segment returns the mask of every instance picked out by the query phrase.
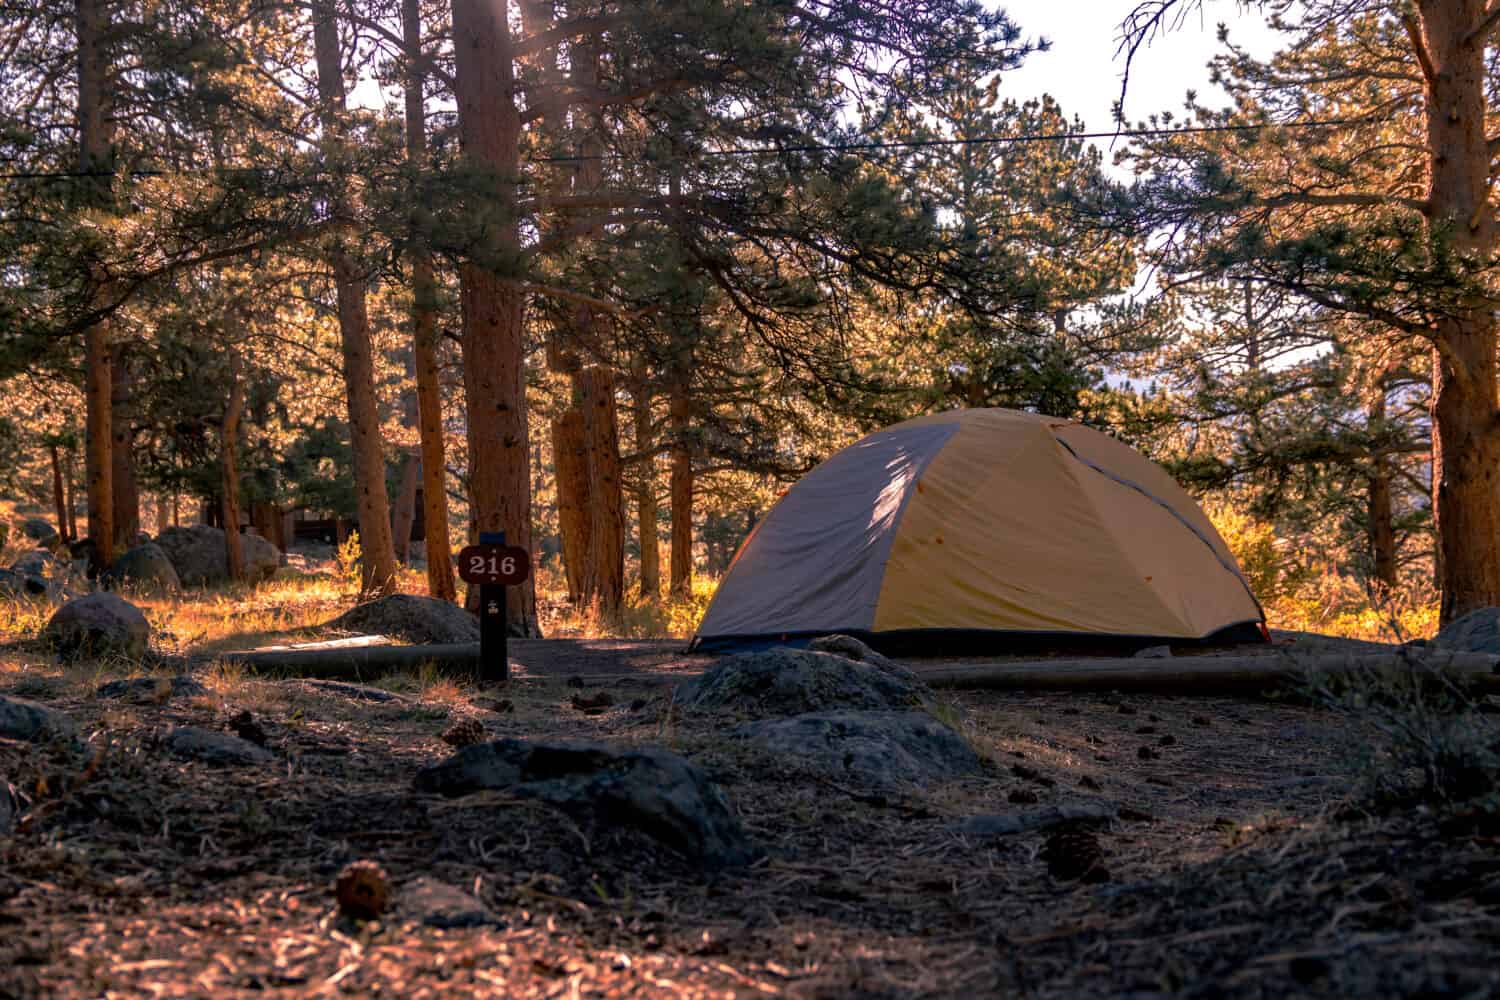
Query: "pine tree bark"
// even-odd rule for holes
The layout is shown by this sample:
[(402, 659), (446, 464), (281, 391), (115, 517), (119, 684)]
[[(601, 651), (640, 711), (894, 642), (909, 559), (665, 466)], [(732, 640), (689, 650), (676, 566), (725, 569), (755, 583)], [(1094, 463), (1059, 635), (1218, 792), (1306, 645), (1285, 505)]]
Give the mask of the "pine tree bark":
[[(492, 260), (467, 259), (459, 269), (463, 323), (464, 374), (475, 531), (505, 533), (508, 543), (531, 550), (529, 442), (525, 393), (524, 294), (515, 276), (499, 273), (500, 261), (520, 258), (520, 233), (515, 220), (519, 171), (521, 120), (516, 98), (512, 41), (507, 17), (509, 4), (477, 0), (454, 0), (452, 7), (455, 65), (455, 84), (461, 148), (466, 165), (489, 177), (493, 189), (486, 211), (491, 212)], [(538, 635), (534, 578), (527, 579), (508, 604), (510, 633), (518, 635)]]
[(64, 500), (67, 519), (67, 533), (70, 542), (75, 542), (79, 540), (76, 516), (76, 500), (74, 486), (76, 470), (73, 448), (69, 446), (64, 457), (64, 476), (63, 480)]
[(1432, 584), (1441, 595), (1444, 577), (1442, 554), (1442, 533), (1439, 521), (1439, 501), (1443, 462), (1442, 436), (1436, 410), (1436, 401), (1440, 394), (1442, 365), (1437, 349), (1431, 349), (1431, 390), (1428, 409), (1429, 413), (1430, 443), (1429, 483), (1432, 541)]
[(656, 480), (655, 442), (651, 424), (651, 403), (648, 377), (644, 363), (638, 359), (632, 370), (632, 426), (636, 452), (640, 457), (636, 477), (635, 497), (640, 555), (640, 592), (644, 599), (654, 601), (660, 599), (660, 550)]
[[(432, 598), (456, 601), (446, 491), (446, 461), (438, 358), (437, 289), (432, 260), (414, 219), (411, 257), (413, 293), (413, 361), (416, 386), (428, 591)], [(402, 0), (403, 39), (408, 68), (404, 91), (407, 161), (414, 174), (421, 175), (428, 167), (423, 87), (425, 63), (423, 55), (419, 0)], [(413, 193), (413, 205), (420, 204), (420, 195)]]
[(116, 550), (123, 551), (132, 547), (140, 533), (140, 498), (135, 468), (132, 401), (133, 389), (126, 354), (126, 345), (117, 342), (111, 348), (112, 480), (114, 543)]
[(584, 601), (592, 605), (608, 620), (616, 619), (622, 606), (624, 590), (624, 510), (619, 447), (617, 407), (613, 374), (605, 367), (595, 365), (581, 372), (578, 380), (580, 409), (583, 416), (589, 502), (589, 550), (583, 585)]
[[(1497, 328), (1491, 296), (1477, 288), (1467, 294), (1439, 319), (1433, 332), (1440, 363), (1434, 405), (1442, 458), (1436, 506), (1442, 546), (1442, 586), (1441, 621), (1446, 623), (1476, 608), (1500, 604), (1500, 429), (1496, 387)], [(1428, 219), (1435, 235), (1450, 242), (1459, 257), (1488, 260), (1496, 248), (1495, 210), (1488, 204), (1491, 154), (1486, 134), (1485, 7), (1483, 0), (1422, 0), (1417, 6), (1427, 72), (1425, 117), (1429, 159)]]
[(244, 405), (244, 393), (239, 352), (230, 348), (228, 369), (230, 389), (220, 427), (221, 489), (222, 516), (229, 578), (234, 581), (242, 581), (246, 576), (240, 532), (239, 485), (239, 472), (237, 460), (237, 443)]
[(584, 415), (577, 407), (571, 407), (552, 422), (551, 432), (561, 548), (569, 602), (577, 605), (584, 599), (586, 571), (591, 549), (589, 537), (591, 526)]
[[(395, 590), (397, 571), (391, 533), (390, 510), (385, 478), (385, 465), (375, 387), (373, 354), (365, 298), (365, 279), (354, 259), (337, 247), (328, 254), (335, 281), (361, 545), (361, 588), (363, 597), (388, 593)], [(336, 15), (331, 0), (316, 0), (314, 7), (314, 40), (324, 142), (335, 142), (341, 139), (339, 116), (344, 109), (345, 97)], [(344, 193), (334, 192), (333, 213), (344, 221), (353, 217)]]
[[(87, 485), (88, 525), (93, 569), (101, 571), (112, 565), (114, 548), (111, 376), (108, 322), (100, 319), (84, 330), (85, 346), (84, 382), (85, 402), (85, 473)], [(80, 171), (97, 177), (90, 187), (100, 204), (108, 201), (112, 168), (112, 135), (105, 107), (108, 67), (103, 38), (107, 26), (103, 0), (76, 0), (76, 34), (78, 46), (78, 121), (80, 141)]]
[(694, 485), (690, 436), (690, 418), (691, 406), (686, 370), (679, 370), (672, 383), (669, 404), (669, 433), (671, 438), (670, 513), (671, 524), (670, 591), (673, 596), (682, 597), (691, 593), (693, 566), (692, 506)]
[(63, 481), (62, 467), (59, 452), (59, 446), (55, 442), (49, 446), (52, 480), (52, 488), (58, 533), (62, 541), (66, 544), (74, 541), (70, 534), (70, 529), (66, 497)]

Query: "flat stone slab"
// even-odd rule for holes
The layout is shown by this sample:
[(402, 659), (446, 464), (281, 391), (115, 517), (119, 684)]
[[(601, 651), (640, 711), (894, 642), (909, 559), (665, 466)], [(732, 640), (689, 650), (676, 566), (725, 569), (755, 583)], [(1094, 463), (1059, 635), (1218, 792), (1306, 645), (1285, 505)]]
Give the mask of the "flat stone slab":
[(982, 772), (983, 761), (955, 730), (922, 711), (889, 712), (851, 711), (806, 714), (780, 719), (759, 720), (738, 726), (731, 734), (798, 765), (810, 767), (830, 777), (880, 787), (933, 784)]
[(535, 742), (507, 739), (467, 746), (444, 761), (419, 771), (414, 781), (418, 791), (456, 797), (490, 789), (547, 802), (576, 819), (604, 828), (623, 826), (638, 830), (689, 858), (713, 868), (747, 863), (755, 855), (747, 836), (722, 791), (699, 767), (677, 755), (655, 747), (620, 749), (597, 743)]
[(972, 838), (985, 839), (1014, 835), (1046, 829), (1067, 824), (1090, 822), (1106, 823), (1117, 816), (1117, 807), (1111, 803), (1098, 801), (1082, 801), (1070, 803), (1063, 803), (1012, 813), (979, 815), (967, 817), (956, 825), (955, 832)]
[(44, 742), (56, 739), (73, 739), (76, 735), (76, 727), (71, 718), (55, 709), (22, 699), (0, 695), (0, 738), (32, 742)]
[(198, 727), (184, 726), (172, 730), (166, 738), (165, 745), (174, 755), (218, 766), (239, 766), (271, 763), (275, 758), (268, 750), (240, 737)]
[(203, 696), (209, 693), (208, 689), (200, 682), (187, 674), (168, 677), (140, 677), (116, 680), (105, 683), (96, 690), (96, 696), (100, 698), (162, 703), (173, 698)]

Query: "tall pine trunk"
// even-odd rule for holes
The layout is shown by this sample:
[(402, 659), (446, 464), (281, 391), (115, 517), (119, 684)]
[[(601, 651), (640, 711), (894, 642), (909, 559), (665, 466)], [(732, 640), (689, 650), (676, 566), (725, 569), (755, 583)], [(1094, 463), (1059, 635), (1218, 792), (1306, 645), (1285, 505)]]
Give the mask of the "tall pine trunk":
[(70, 530), (66, 496), (63, 483), (63, 476), (58, 444), (51, 443), (49, 449), (52, 478), (52, 488), (58, 535), (65, 544), (74, 540), (70, 535)]
[[(498, 273), (502, 261), (521, 257), (520, 234), (515, 220), (520, 162), (521, 118), (517, 104), (508, 4), (487, 0), (454, 0), (452, 6), (455, 64), (455, 85), (462, 155), (467, 166), (486, 176), (493, 190), (489, 204), (479, 209), (487, 218), (494, 245), (482, 249), (489, 260), (467, 259), (460, 268), (465, 394), (475, 531), (506, 533), (507, 543), (531, 549), (529, 444), (525, 392), (524, 293), (515, 275)], [(508, 604), (510, 633), (520, 635), (537, 635), (534, 578), (528, 578)]]
[(570, 407), (552, 422), (551, 431), (561, 550), (569, 602), (576, 604), (583, 600), (587, 565), (590, 552), (589, 536), (591, 526), (584, 415), (577, 407)]
[(691, 593), (693, 565), (692, 505), (694, 484), (690, 438), (690, 417), (691, 407), (686, 369), (680, 369), (672, 381), (669, 403), (668, 428), (671, 442), (670, 495), (670, 525), (671, 543), (670, 566), (670, 590), (673, 596), (682, 597)]
[(230, 348), (228, 369), (230, 389), (220, 427), (221, 491), (222, 516), (225, 535), (227, 565), (230, 579), (236, 581), (244, 580), (246, 575), (240, 531), (239, 478), (237, 441), (244, 405), (244, 392), (238, 351)]
[[(419, 235), (414, 219), (411, 257), (413, 294), (413, 360), (416, 385), (428, 592), (433, 598), (456, 601), (446, 493), (446, 461), (443, 431), (441, 385), (439, 380), (436, 284), (431, 256)], [(419, 177), (428, 167), (423, 92), (424, 71), (419, 0), (402, 0), (403, 39), (408, 65), (405, 92), (406, 151), (409, 168)], [(420, 196), (414, 192), (413, 205), (420, 204)]]
[(73, 448), (71, 444), (66, 450), (64, 457), (64, 476), (63, 480), (64, 502), (67, 519), (67, 533), (70, 541), (75, 542), (79, 540), (76, 516), (76, 501), (74, 485), (76, 476), (76, 466)]
[[(365, 278), (355, 261), (343, 250), (335, 249), (328, 254), (335, 280), (362, 556), (361, 594), (368, 596), (392, 592), (396, 586), (397, 567), (393, 550), (383, 448), (375, 389), (374, 362), (365, 297)], [(339, 115), (344, 109), (345, 98), (337, 20), (331, 0), (316, 0), (314, 14), (314, 38), (324, 143), (341, 141)], [(336, 189), (333, 198), (333, 213), (345, 222), (353, 217), (345, 193)]]
[(115, 549), (123, 551), (133, 546), (140, 533), (140, 499), (135, 466), (133, 426), (133, 388), (124, 344), (116, 343), (111, 348), (112, 486)]
[(608, 620), (618, 617), (623, 602), (624, 584), (624, 517), (616, 404), (613, 375), (606, 367), (596, 365), (581, 371), (578, 382), (580, 393), (579, 406), (583, 416), (589, 499), (589, 553), (584, 574), (583, 599), (596, 608)]
[[(91, 560), (93, 569), (100, 572), (112, 565), (114, 548), (111, 371), (108, 322), (98, 319), (85, 330), (84, 390), (85, 396), (85, 471), (87, 487), (88, 535), (92, 545)], [(101, 206), (108, 202), (113, 165), (111, 132), (105, 107), (108, 67), (103, 37), (107, 28), (103, 0), (78, 0), (76, 8), (76, 33), (78, 45), (78, 82), (77, 91), (81, 173), (97, 175), (87, 188)], [(103, 274), (95, 274), (94, 281), (102, 286)], [(103, 297), (103, 287), (96, 288), (96, 300)]]
[[(1442, 622), (1446, 623), (1476, 608), (1500, 604), (1500, 423), (1497, 419), (1496, 367), (1497, 331), (1493, 302), (1485, 291), (1471, 290), (1437, 322), (1433, 336), (1439, 359), (1434, 406), (1441, 447), (1441, 477), (1437, 491), (1437, 512), (1442, 548)], [(1488, 204), (1491, 155), (1485, 129), (1486, 97), (1485, 39), (1479, 30), (1487, 18), (1484, 0), (1423, 0), (1417, 6), (1428, 66), (1425, 116), (1429, 154), (1429, 219), (1435, 233), (1463, 257), (1486, 260), (1495, 250), (1495, 210)]]
[(648, 376), (644, 362), (638, 359), (632, 369), (632, 427), (636, 453), (640, 456), (636, 476), (635, 497), (640, 555), (640, 590), (642, 598), (653, 601), (660, 598), (660, 553), (656, 480), (655, 443), (651, 425), (651, 403)]

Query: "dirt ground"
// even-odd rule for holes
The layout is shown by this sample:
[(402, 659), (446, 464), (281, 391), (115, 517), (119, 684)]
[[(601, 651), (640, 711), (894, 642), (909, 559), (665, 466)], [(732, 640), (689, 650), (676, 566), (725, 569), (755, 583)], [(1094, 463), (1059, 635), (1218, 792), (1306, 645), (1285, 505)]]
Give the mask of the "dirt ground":
[[(390, 680), (404, 697), (376, 704), (298, 682), (215, 675), (209, 696), (142, 704), (100, 700), (91, 693), (109, 670), (39, 668), (0, 674), (0, 691), (67, 710), (88, 734), (83, 756), (0, 740), (0, 771), (30, 799), (22, 830), (0, 844), (0, 997), (335, 995), (414, 997), (727, 996), (863, 997), (958, 996), (1486, 996), (1500, 993), (1500, 831), (1445, 827), (1420, 809), (1376, 818), (1356, 808), (1362, 737), (1328, 712), (1271, 700), (947, 691), (941, 711), (988, 761), (985, 775), (891, 795), (843, 786), (801, 769), (798, 761), (757, 755), (725, 740), (719, 726), (676, 718), (660, 684), (614, 683), (615, 704), (593, 714), (573, 707), (568, 674), (691, 672), (704, 663), (671, 644), (517, 644), (518, 678), (507, 691), (477, 691), (440, 680)], [(439, 735), (461, 717), (480, 720), (487, 735), (663, 744), (714, 774), (764, 855), (749, 868), (705, 873), (638, 834), (580, 826), (546, 806), (489, 793), (449, 801), (413, 792), (412, 775), (452, 752)], [(1082, 801), (1108, 801), (1120, 815), (1098, 833), (1104, 865), (1089, 882), (1053, 878), (1044, 859), (1045, 832), (977, 840), (958, 831), (963, 818)], [(173, 758), (158, 742), (174, 724), (223, 728), (244, 709), (263, 727), (275, 764), (225, 769)], [(438, 931), (411, 920), (401, 890), (423, 875), (475, 894), (494, 914), (493, 926)], [(338, 871), (356, 858), (378, 861), (394, 883), (397, 906), (381, 920), (361, 923), (340, 916), (330, 889)]]

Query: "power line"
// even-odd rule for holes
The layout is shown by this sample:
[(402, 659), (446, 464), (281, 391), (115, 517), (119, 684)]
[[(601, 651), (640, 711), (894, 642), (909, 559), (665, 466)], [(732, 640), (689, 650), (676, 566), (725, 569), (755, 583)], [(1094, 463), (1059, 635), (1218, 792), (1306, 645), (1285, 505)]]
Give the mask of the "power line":
[[(1150, 138), (1219, 133), (1244, 133), (1276, 128), (1289, 129), (1311, 129), (1385, 123), (1391, 118), (1346, 118), (1252, 124), (1104, 131), (1067, 132), (975, 137), (758, 147), (740, 147), (718, 150), (704, 150), (694, 155), (705, 157), (771, 156), (809, 152), (849, 152), (979, 145), (996, 145), (1095, 139)], [(140, 169), (125, 171), (125, 175), (135, 177), (154, 177), (211, 173), (266, 173), (293, 168), (276, 167), (205, 168), (179, 171)], [(116, 176), (114, 171), (26, 171), (0, 174), (0, 179), (59, 179)], [(582, 155), (528, 158), (532, 163), (569, 163), (637, 158), (636, 154), (609, 153)]]
[[(1256, 131), (1273, 128), (1304, 129), (1383, 123), (1392, 120), (1388, 118), (1349, 118), (1234, 125), (1125, 130), (1102, 132), (1068, 132), (1002, 136), (870, 142), (841, 144), (816, 144), (764, 147), (741, 147), (722, 150), (705, 150), (695, 155), (707, 157), (775, 155), (788, 153), (829, 151), (853, 152), (867, 150), (1005, 144), (1092, 139), (1149, 138), (1197, 134)], [(639, 158), (630, 154), (616, 153), (536, 158), (531, 162), (550, 163)]]

